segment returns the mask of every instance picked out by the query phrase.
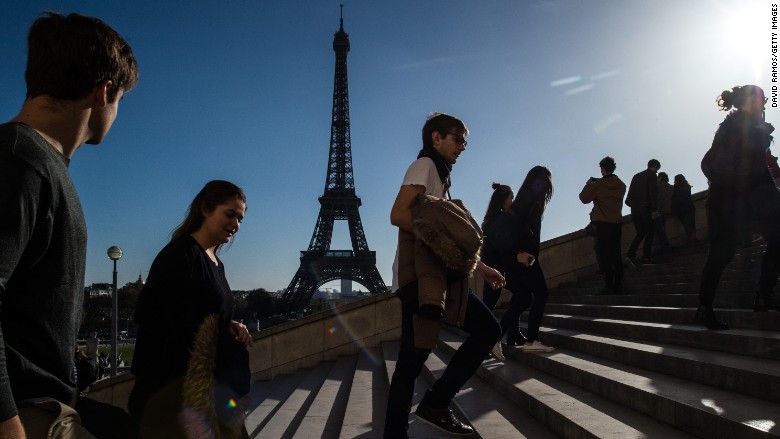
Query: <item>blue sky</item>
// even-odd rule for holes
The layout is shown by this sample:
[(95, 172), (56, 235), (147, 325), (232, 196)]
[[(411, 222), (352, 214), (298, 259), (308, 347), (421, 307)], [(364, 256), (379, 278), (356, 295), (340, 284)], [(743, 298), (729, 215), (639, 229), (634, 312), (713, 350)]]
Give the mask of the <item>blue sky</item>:
[[(299, 265), (299, 252), (308, 248), (319, 210), (318, 197), (323, 194), (328, 153), (335, 58), (331, 42), (339, 24), (339, 3), (344, 3), (344, 25), (351, 42), (348, 65), (355, 190), (362, 200), (361, 216), (370, 249), (377, 251), (377, 268), (389, 285), (397, 235), (388, 214), (405, 171), (420, 147), (420, 130), (429, 111), (447, 112), (462, 118), (471, 129), (468, 148), (454, 168), (452, 192), (481, 220), (495, 180), (517, 188), (532, 165), (543, 164), (552, 170), (556, 191), (543, 220), (542, 239), (550, 239), (585, 227), (590, 209), (576, 198), (587, 178), (598, 175), (598, 161), (607, 154), (617, 158), (617, 174), (627, 182), (654, 157), (670, 175), (685, 174), (697, 192), (707, 187), (698, 165), (724, 115), (716, 110), (715, 99), (725, 88), (748, 83), (760, 84), (771, 97), (771, 1), (693, 0), (537, 0), (257, 1), (148, 1), (118, 2), (29, 0), (4, 4), (0, 22), (0, 122), (14, 118), (23, 104), (27, 27), (44, 9), (98, 16), (120, 32), (132, 46), (140, 65), (141, 82), (122, 101), (116, 123), (102, 145), (81, 147), (75, 154), (70, 168), (82, 200), (89, 231), (86, 283), (110, 281), (112, 265), (105, 255), (109, 246), (118, 245), (126, 252), (119, 264), (119, 285), (143, 276), (182, 218), (191, 199), (208, 179), (229, 179), (246, 189), (248, 213), (233, 245), (222, 256), (233, 289), (285, 289)], [(350, 249), (346, 222), (337, 220), (331, 249)], [(780, 111), (767, 106), (767, 121), (777, 124)]]

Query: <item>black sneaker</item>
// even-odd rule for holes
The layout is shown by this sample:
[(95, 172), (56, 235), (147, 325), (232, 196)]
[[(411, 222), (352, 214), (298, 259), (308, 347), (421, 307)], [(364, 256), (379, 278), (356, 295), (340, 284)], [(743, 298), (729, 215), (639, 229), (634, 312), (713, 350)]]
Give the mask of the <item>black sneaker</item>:
[(643, 266), (644, 265), (657, 265), (657, 262), (651, 258), (643, 258), (641, 262)]
[(710, 330), (729, 330), (729, 325), (724, 322), (719, 321), (714, 313), (713, 308), (701, 305), (700, 305), (694, 317), (694, 323), (699, 324), (704, 326)]
[(446, 432), (456, 435), (470, 435), (475, 431), (470, 425), (466, 424), (459, 419), (449, 407), (438, 409), (419, 404), (414, 414), (423, 421)]
[(523, 334), (517, 328), (513, 328), (517, 330), (510, 329), (510, 332), (507, 333), (507, 346), (521, 346), (525, 344), (527, 340)]

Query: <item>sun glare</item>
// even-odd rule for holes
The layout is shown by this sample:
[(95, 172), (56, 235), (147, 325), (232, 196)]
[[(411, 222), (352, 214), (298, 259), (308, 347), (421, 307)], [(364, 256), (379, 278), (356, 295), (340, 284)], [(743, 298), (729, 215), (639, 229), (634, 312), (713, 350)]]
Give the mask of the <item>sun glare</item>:
[(764, 64), (768, 57), (769, 49), (766, 44), (770, 40), (768, 32), (769, 26), (765, 20), (767, 16), (766, 9), (756, 2), (747, 2), (740, 4), (735, 2), (723, 15), (722, 27), (725, 46), (729, 58), (734, 62), (740, 63), (749, 68), (758, 78), (764, 70)]

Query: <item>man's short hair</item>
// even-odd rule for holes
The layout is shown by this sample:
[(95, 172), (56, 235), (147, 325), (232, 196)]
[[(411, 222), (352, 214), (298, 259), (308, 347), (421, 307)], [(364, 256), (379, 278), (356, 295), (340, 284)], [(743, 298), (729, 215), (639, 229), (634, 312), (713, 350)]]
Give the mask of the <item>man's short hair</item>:
[(614, 173), (614, 172), (616, 168), (616, 163), (613, 157), (607, 156), (602, 159), (599, 163), (600, 167), (604, 168), (605, 171), (610, 174)]
[(457, 118), (446, 114), (434, 112), (430, 114), (422, 130), (422, 135), (423, 147), (433, 147), (432, 132), (438, 132), (445, 135), (454, 131), (468, 135), (469, 131), (464, 122)]
[(45, 95), (62, 100), (77, 100), (83, 98), (97, 85), (107, 80), (111, 81), (112, 85), (108, 92), (108, 102), (114, 102), (119, 89), (129, 90), (138, 82), (138, 68), (131, 47), (117, 32), (102, 21), (96, 18), (75, 14), (64, 15), (49, 11), (31, 25), (28, 36), (28, 58), (25, 76), (27, 87), (27, 99)]
[(655, 159), (650, 159), (648, 162), (648, 168), (653, 168), (660, 169), (661, 165), (659, 161)]

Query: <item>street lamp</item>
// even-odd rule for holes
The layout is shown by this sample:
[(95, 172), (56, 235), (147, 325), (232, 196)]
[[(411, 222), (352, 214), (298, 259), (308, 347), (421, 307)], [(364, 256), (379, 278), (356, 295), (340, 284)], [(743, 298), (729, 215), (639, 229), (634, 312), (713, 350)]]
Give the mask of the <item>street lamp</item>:
[(112, 303), (111, 332), (111, 352), (110, 356), (111, 366), (110, 377), (116, 377), (118, 365), (117, 356), (117, 345), (118, 323), (118, 305), (117, 282), (117, 261), (122, 257), (123, 253), (122, 249), (117, 246), (111, 246), (107, 252), (108, 258), (113, 261), (113, 280)]

